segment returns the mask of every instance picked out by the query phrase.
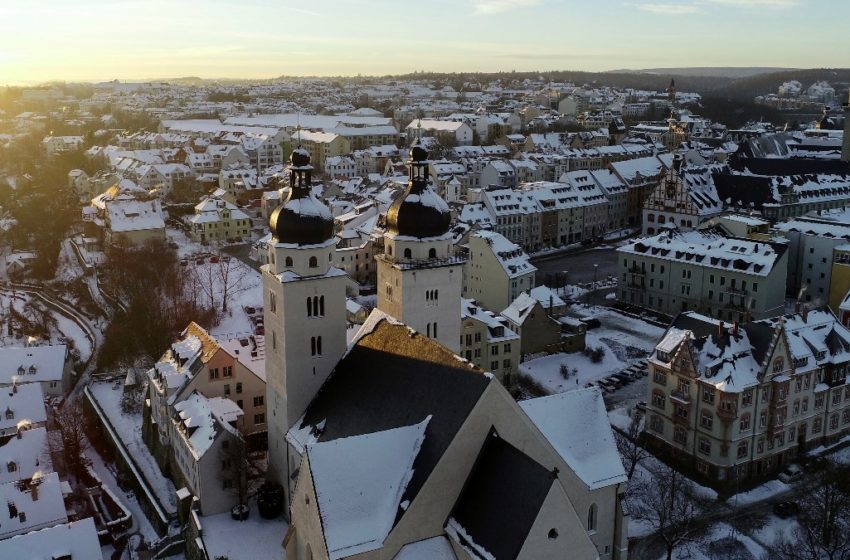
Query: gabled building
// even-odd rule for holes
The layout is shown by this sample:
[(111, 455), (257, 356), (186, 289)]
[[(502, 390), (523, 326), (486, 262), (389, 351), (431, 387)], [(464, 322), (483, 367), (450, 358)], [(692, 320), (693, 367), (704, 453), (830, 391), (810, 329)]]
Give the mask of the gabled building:
[(3, 523), (0, 527), (0, 542), (11, 537), (65, 523), (68, 521), (62, 489), (62, 484), (57, 473), (51, 472), (33, 478), (0, 484), (0, 503), (6, 503), (8, 516), (4, 515)]
[(95, 233), (107, 244), (142, 245), (150, 240), (165, 240), (165, 223), (160, 200), (128, 179), (123, 179), (104, 193), (92, 199), (93, 213), (83, 213), (84, 220), (94, 225), (97, 229)]
[(10, 347), (0, 348), (0, 388), (6, 388), (14, 384), (35, 383), (40, 384), (43, 394), (48, 397), (64, 397), (72, 384), (72, 361), (67, 345), (46, 345), (44, 346)]
[(642, 226), (644, 235), (652, 235), (672, 225), (682, 230), (695, 229), (702, 223), (721, 213), (723, 206), (715, 187), (711, 167), (696, 167), (685, 165), (683, 156), (676, 154), (673, 164), (665, 173), (660, 183), (652, 192), (644, 204)]
[(194, 215), (188, 218), (187, 222), (190, 228), (190, 234), (193, 240), (200, 243), (221, 242), (230, 242), (250, 237), (251, 221), (249, 216), (234, 204), (221, 198), (209, 197), (203, 200), (194, 207)]
[(835, 442), (850, 431), (850, 388), (845, 381), (850, 358), (850, 332), (828, 311), (803, 311), (796, 314), (750, 323), (726, 323), (692, 312), (681, 313), (666, 332), (648, 361), (649, 375), (646, 432), (650, 439), (712, 480), (729, 482), (773, 474), (807, 450), (820, 445)]
[(561, 351), (561, 330), (560, 325), (543, 307), (539, 301), (524, 292), (517, 297), (510, 305), (501, 312), (502, 317), (506, 318), (511, 329), (521, 337), (521, 356), (543, 352), (550, 353)]
[(485, 308), (498, 310), (506, 308), (521, 293), (531, 290), (535, 285), (535, 275), (537, 268), (532, 265), (523, 249), (498, 233), (481, 229), (471, 235), (467, 244), (468, 258), (464, 268), (463, 294), (465, 298), (474, 299)]
[(0, 437), (14, 436), (21, 430), (32, 429), (46, 426), (47, 416), (43, 392), (39, 383), (14, 383), (0, 390)]
[(493, 373), (502, 384), (509, 388), (515, 382), (520, 358), (520, 337), (508, 327), (507, 319), (482, 307), (474, 300), (463, 298), (461, 305), (461, 338), (459, 355), (476, 366)]
[(101, 560), (103, 555), (95, 523), (93, 518), (89, 517), (84, 519), (37, 530), (5, 540), (0, 540), (0, 558), (21, 559), (25, 558), (55, 560)]

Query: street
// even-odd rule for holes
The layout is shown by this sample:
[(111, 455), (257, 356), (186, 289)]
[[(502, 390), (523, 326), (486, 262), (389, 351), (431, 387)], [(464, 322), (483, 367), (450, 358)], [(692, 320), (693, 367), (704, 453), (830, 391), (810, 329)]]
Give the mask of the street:
[[(551, 287), (558, 287), (554, 284), (580, 284), (604, 279), (609, 275), (617, 275), (617, 255), (615, 246), (605, 244), (600, 246), (584, 248), (575, 251), (548, 256), (535, 257), (531, 259), (532, 264), (537, 267), (536, 280), (537, 285), (547, 284)], [(555, 280), (555, 274), (563, 275), (566, 271), (566, 283), (563, 276)]]

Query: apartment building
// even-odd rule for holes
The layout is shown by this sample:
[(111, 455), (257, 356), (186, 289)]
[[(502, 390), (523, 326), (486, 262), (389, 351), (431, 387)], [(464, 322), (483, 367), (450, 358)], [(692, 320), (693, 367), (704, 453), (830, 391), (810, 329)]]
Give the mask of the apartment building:
[(529, 291), (535, 287), (535, 275), (537, 268), (532, 265), (523, 249), (500, 234), (492, 231), (480, 230), (471, 235), (468, 242), (468, 258), (464, 268), (464, 280), (463, 291), (464, 297), (476, 300), (481, 305), (488, 309), (499, 310), (506, 308), (522, 292)]
[(746, 316), (758, 319), (779, 315), (784, 309), (788, 257), (786, 245), (725, 236), (717, 230), (707, 230), (682, 232), (670, 229), (653, 237), (639, 239), (618, 249), (621, 262), (619, 300), (673, 316), (682, 311), (695, 310), (722, 320), (743, 320)]
[(692, 312), (681, 313), (666, 332), (648, 361), (649, 375), (646, 432), (650, 442), (670, 452), (681, 460), (692, 463), (699, 472), (716, 481), (732, 481), (772, 474), (814, 446), (833, 443), (850, 432), (850, 386), (846, 382), (850, 357), (850, 333), (829, 310), (803, 311), (797, 313), (751, 323), (727, 323)]

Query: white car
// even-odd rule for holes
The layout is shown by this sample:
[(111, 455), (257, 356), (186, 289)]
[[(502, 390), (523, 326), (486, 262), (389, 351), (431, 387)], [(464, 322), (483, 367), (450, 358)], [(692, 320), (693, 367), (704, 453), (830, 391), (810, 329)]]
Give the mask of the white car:
[(795, 464), (791, 464), (782, 471), (778, 476), (779, 480), (785, 483), (789, 484), (795, 482), (801, 478), (804, 474), (802, 470), (799, 466)]

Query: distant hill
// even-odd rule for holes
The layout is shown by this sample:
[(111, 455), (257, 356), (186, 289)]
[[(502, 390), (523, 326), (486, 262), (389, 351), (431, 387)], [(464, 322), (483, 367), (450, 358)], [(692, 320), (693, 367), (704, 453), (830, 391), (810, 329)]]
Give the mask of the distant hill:
[(610, 71), (613, 73), (630, 73), (641, 74), (674, 75), (692, 77), (720, 77), (736, 79), (766, 74), (792, 71), (796, 69), (777, 67), (685, 67), (677, 68), (673, 68), (656, 68), (636, 70), (623, 69)]

